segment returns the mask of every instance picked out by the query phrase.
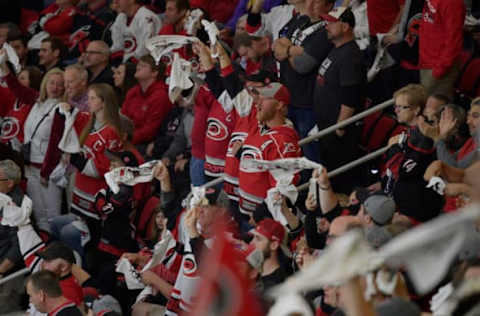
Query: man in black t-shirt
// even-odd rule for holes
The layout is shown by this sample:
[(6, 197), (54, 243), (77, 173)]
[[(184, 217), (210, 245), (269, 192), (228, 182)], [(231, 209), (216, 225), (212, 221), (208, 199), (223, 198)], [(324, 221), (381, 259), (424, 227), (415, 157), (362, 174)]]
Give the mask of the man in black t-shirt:
[[(327, 35), (334, 47), (320, 65), (314, 97), (314, 106), (317, 124), (320, 130), (342, 121), (352, 116), (357, 110), (362, 108), (364, 101), (365, 86), (367, 81), (366, 70), (362, 54), (354, 39), (353, 29), (355, 25), (355, 19), (351, 10), (345, 7), (337, 7), (324, 17), (328, 22), (326, 27)], [(355, 123), (342, 129), (338, 129), (320, 140), (320, 160), (328, 170), (332, 170), (356, 158), (357, 149), (360, 133)], [(337, 177), (332, 180), (336, 191), (347, 193), (351, 191), (353, 183)]]
[[(315, 124), (313, 108), (313, 98), (315, 86), (316, 75), (320, 64), (327, 56), (334, 45), (328, 40), (325, 28), (325, 21), (320, 17), (324, 14), (327, 14), (333, 7), (335, 0), (315, 0), (312, 5), (308, 5), (310, 1), (307, 1), (308, 8), (307, 15), (298, 15), (293, 17), (283, 28), (280, 32), (280, 37), (274, 42), (273, 46), (274, 56), (280, 63), (280, 78), (282, 83), (289, 89), (291, 96), (291, 102), (288, 116), (293, 122), (297, 131), (302, 139), (306, 137), (309, 131), (313, 128)], [(318, 160), (318, 151), (313, 148), (313, 143), (304, 148), (305, 156), (313, 160)]]
[(81, 316), (82, 314), (73, 301), (69, 300), (63, 296), (57, 275), (50, 271), (44, 270), (32, 274), (27, 280), (26, 285), (26, 291), (30, 297), (30, 301), (35, 307), (39, 311), (43, 313), (48, 313), (48, 316)]

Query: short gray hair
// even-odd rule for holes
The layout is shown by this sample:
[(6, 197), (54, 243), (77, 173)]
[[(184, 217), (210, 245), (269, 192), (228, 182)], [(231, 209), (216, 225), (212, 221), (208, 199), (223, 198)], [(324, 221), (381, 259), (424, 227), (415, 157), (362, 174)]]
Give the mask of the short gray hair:
[(5, 159), (7, 160), (1, 160), (0, 163), (0, 168), (3, 172), (6, 178), (13, 181), (15, 184), (19, 184), (21, 180), (21, 171), (19, 166), (13, 161), (9, 159)]
[(70, 70), (76, 70), (79, 75), (80, 79), (85, 82), (88, 82), (88, 72), (86, 68), (82, 65), (77, 63), (78, 64), (73, 64), (66, 67), (65, 70), (65, 71)]

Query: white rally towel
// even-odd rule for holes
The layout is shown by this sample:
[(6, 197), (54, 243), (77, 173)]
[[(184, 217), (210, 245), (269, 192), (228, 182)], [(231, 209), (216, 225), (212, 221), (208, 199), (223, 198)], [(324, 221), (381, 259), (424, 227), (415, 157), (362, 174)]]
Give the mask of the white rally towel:
[[(21, 71), (21, 66), (19, 62), (19, 58), (14, 49), (6, 42), (3, 44), (3, 48), (5, 51), (5, 53), (0, 54), (0, 63), (2, 63), (6, 61), (8, 61), (13, 65), (14, 69), (17, 74)], [(1, 75), (4, 76), (3, 72)]]
[(377, 53), (373, 63), (369, 70), (368, 69), (367, 76), (368, 82), (371, 82), (381, 70), (385, 69), (394, 65), (396, 61), (391, 57), (386, 48), (382, 43), (383, 39), (387, 34), (377, 34), (378, 41), (377, 48)]
[(197, 31), (200, 26), (200, 21), (203, 16), (203, 12), (202, 10), (197, 8), (191, 11), (185, 20), (184, 25), (185, 30), (188, 35), (192, 35), (196, 34)]
[(283, 202), (282, 196), (287, 197), (293, 205), (295, 203), (298, 197), (298, 191), (292, 183), (293, 175), (287, 175), (278, 180), (277, 181), (277, 185), (267, 191), (267, 196), (265, 201), (270, 212), (274, 220), (279, 221), (282, 225), (287, 226), (288, 222), (285, 217), (281, 210)]
[(143, 289), (146, 285), (142, 282), (140, 274), (130, 262), (128, 259), (122, 257), (117, 263), (116, 270), (116, 272), (124, 274), (127, 287), (130, 290)]
[(298, 190), (292, 183), (295, 173), (305, 169), (317, 169), (321, 170), (323, 166), (304, 157), (300, 158), (291, 158), (279, 159), (271, 161), (251, 159), (242, 160), (242, 167), (247, 170), (258, 171), (264, 171), (268, 170), (276, 180), (276, 186), (267, 191), (267, 197), (265, 200), (266, 204), (274, 219), (285, 225), (288, 224), (281, 210), (282, 200), (277, 198), (279, 193), (284, 196), (285, 196), (294, 204), (298, 197)]
[(308, 304), (303, 297), (297, 294), (290, 293), (285, 296), (280, 297), (271, 308), (266, 316), (286, 316), (294, 314), (295, 315), (310, 316), (314, 316), (310, 306)]
[(462, 247), (466, 238), (466, 229), (468, 225), (480, 218), (480, 204), (472, 204), (453, 214), (446, 214), (414, 228), (396, 237), (379, 249), (379, 254), (385, 261), (385, 263), (392, 267), (405, 267), (418, 294), (423, 294), (427, 293), (437, 285), (443, 279), (449, 268), (452, 261), (456, 258)]
[(446, 184), (443, 179), (442, 179), (439, 177), (432, 177), (426, 187), (429, 188), (431, 188), (439, 194), (442, 195), (444, 195), (445, 187), (446, 189)]
[(174, 53), (174, 58), (169, 79), (169, 88), (168, 92), (169, 98), (172, 103), (175, 103), (183, 90), (189, 89), (193, 86), (193, 82), (190, 78), (192, 71), (191, 63), (180, 57), (178, 53)]
[(5, 226), (9, 226), (13, 227), (22, 226), (30, 224), (30, 218), (32, 211), (32, 200), (28, 196), (24, 195), (21, 206), (17, 206), (10, 196), (0, 193), (0, 210), (3, 210), (3, 212), (1, 220), (1, 224)]
[(153, 171), (154, 167), (158, 164), (163, 163), (159, 160), (153, 160), (143, 164), (138, 167), (119, 167), (107, 172), (104, 176), (107, 184), (113, 193), (117, 194), (120, 191), (119, 184), (124, 184), (129, 186), (133, 186), (139, 183), (146, 183), (152, 181), (154, 176)]
[(155, 245), (152, 257), (142, 270), (143, 272), (157, 265), (162, 262), (165, 258), (168, 251), (176, 246), (176, 242), (171, 233), (168, 229), (164, 229), (161, 240)]
[(150, 38), (146, 40), (145, 46), (152, 56), (157, 64), (158, 64), (163, 56), (174, 50), (182, 47), (185, 45), (193, 43), (199, 40), (195, 37), (184, 36), (178, 35), (159, 35)]
[(59, 112), (65, 116), (65, 120), (64, 131), (61, 139), (58, 145), (59, 149), (66, 153), (77, 153), (81, 152), (81, 147), (79, 142), (79, 138), (74, 127), (76, 117), (80, 111), (76, 107), (71, 111), (64, 111), (60, 104), (56, 106), (59, 110)]
[(207, 20), (203, 19), (201, 22), (203, 26), (209, 37), (210, 45), (212, 49), (212, 57), (214, 58), (218, 57), (218, 53), (214, 48), (218, 40), (219, 31), (215, 23), (214, 22), (210, 22)]

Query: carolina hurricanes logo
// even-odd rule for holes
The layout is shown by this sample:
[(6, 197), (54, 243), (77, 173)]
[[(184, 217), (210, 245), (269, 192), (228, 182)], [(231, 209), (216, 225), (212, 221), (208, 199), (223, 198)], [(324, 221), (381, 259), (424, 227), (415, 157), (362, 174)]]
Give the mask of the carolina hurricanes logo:
[(229, 135), (227, 127), (220, 121), (217, 119), (213, 118), (209, 118), (207, 122), (208, 126), (207, 127), (207, 137), (215, 141), (222, 141), (226, 139)]
[(183, 264), (184, 275), (187, 277), (196, 277), (197, 275), (197, 266), (195, 261), (191, 258), (187, 256), (184, 261)]
[(247, 145), (243, 145), (242, 150), (243, 148), (240, 160), (240, 170), (244, 172), (253, 173), (264, 171), (257, 169), (251, 167), (253, 166), (248, 165), (248, 160), (254, 159), (259, 160), (263, 160), (262, 152), (257, 148), (252, 146)]
[(131, 53), (135, 51), (136, 51), (137, 47), (137, 43), (135, 38), (133, 37), (129, 37), (125, 39), (124, 45), (126, 53)]
[(417, 13), (419, 14), (414, 15), (410, 20), (407, 27), (408, 31), (406, 37), (405, 35), (405, 40), (409, 45), (411, 47), (413, 46), (418, 36), (421, 22), (421, 17), (422, 17), (421, 13)]
[(78, 44), (79, 43), (85, 39), (88, 38), (89, 34), (90, 34), (89, 31), (91, 27), (90, 25), (85, 25), (87, 26), (83, 26), (76, 31), (70, 36), (69, 47), (72, 48), (77, 46)]
[(11, 139), (17, 136), (20, 130), (20, 125), (19, 120), (13, 117), (5, 117), (2, 123), (1, 128), (1, 135), (0, 135), (2, 139), (7, 140)]
[(403, 167), (407, 173), (409, 173), (415, 168), (417, 164), (414, 160), (410, 159), (408, 159), (405, 163), (404, 161)]
[(246, 133), (241, 133), (243, 134), (235, 133), (237, 134), (232, 134), (232, 136), (229, 142), (227, 150), (227, 156), (232, 157), (233, 155), (233, 148), (235, 143), (238, 142), (243, 142), (245, 139), (247, 135)]

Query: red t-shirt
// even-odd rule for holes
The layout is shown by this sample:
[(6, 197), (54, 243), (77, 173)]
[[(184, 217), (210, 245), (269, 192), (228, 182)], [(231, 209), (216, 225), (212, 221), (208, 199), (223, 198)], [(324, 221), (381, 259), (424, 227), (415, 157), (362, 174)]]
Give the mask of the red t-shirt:
[(367, 10), (368, 20), (370, 35), (374, 36), (378, 33), (387, 33), (393, 25), (393, 23), (398, 14), (400, 10), (400, 7), (404, 5), (405, 0), (367, 0)]
[(60, 286), (62, 290), (63, 296), (68, 299), (73, 301), (77, 306), (80, 306), (83, 302), (83, 292), (82, 288), (72, 274), (68, 274), (68, 275), (61, 278), (60, 282)]

